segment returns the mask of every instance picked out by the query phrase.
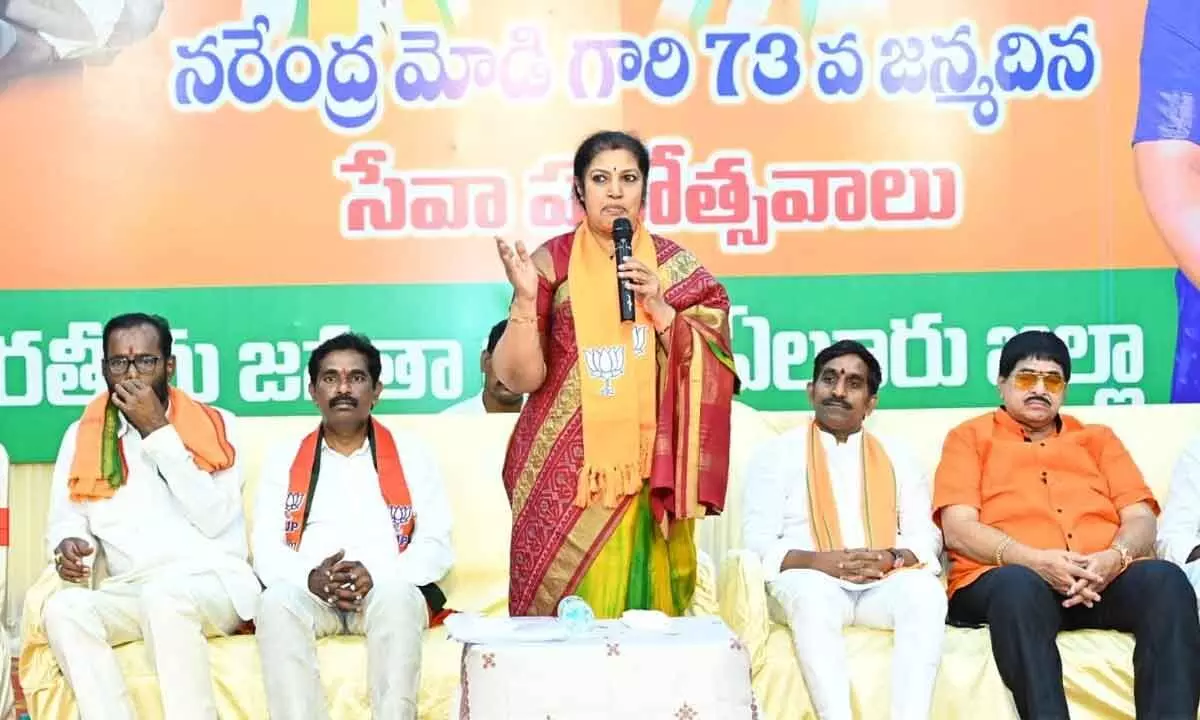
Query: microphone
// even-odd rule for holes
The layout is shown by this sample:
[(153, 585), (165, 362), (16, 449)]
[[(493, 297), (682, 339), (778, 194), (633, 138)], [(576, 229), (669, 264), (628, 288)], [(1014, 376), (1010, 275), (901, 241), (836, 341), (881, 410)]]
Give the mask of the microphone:
[[(614, 220), (612, 228), (615, 262), (618, 268), (632, 257), (632, 242), (633, 230), (631, 222), (628, 218), (621, 217)], [(618, 289), (620, 318), (622, 322), (632, 322), (635, 317), (634, 295), (626, 280), (618, 278)]]

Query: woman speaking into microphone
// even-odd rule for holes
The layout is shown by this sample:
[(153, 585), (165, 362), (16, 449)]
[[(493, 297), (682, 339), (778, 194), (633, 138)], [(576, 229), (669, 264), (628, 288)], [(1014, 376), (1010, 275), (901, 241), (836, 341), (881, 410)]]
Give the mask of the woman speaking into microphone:
[[(624, 132), (600, 132), (582, 141), (574, 156), (574, 193), (586, 216), (574, 231), (550, 239), (530, 255), (519, 240), (513, 248), (498, 237), (497, 250), (514, 291), (507, 327), (491, 358), (496, 377), (515, 392), (530, 394), (510, 440), (503, 476), (513, 513), (509, 601), (512, 616), (553, 615), (562, 597), (581, 596), (600, 618), (615, 618), (628, 609), (655, 609), (677, 617), (690, 607), (697, 580), (694, 519), (723, 510), (728, 472), (730, 410), (736, 383), (728, 325), (729, 298), (723, 286), (688, 251), (665, 238), (649, 234), (642, 221), (650, 156), (642, 142)], [(632, 227), (632, 256), (618, 267), (613, 229), (620, 218)], [(633, 321), (622, 321), (619, 299), (623, 284), (634, 296)]]

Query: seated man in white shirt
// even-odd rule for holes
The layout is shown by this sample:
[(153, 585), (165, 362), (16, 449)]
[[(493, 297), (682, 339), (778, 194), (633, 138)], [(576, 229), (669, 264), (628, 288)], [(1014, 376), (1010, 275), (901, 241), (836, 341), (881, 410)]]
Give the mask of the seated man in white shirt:
[(816, 712), (821, 720), (851, 720), (851, 687), (842, 631), (847, 624), (895, 630), (892, 670), (892, 719), (905, 720), (928, 719), (941, 655), (947, 604), (945, 590), (939, 580), (941, 537), (931, 518), (931, 493), (928, 475), (902, 445), (863, 430), (863, 420), (875, 409), (881, 378), (880, 364), (861, 343), (841, 340), (817, 354), (808, 394), (814, 410), (814, 422), (771, 439), (755, 452), (747, 467), (743, 512), (743, 536), (746, 546), (762, 559), (773, 611), (791, 627), (799, 663)]
[[(43, 616), (50, 647), (73, 690), (83, 719), (135, 719), (135, 713), (112, 646), (143, 638), (158, 678), (165, 717), (210, 720), (217, 717), (205, 637), (228, 634), (253, 616), (261, 588), (248, 563), (240, 476), (232, 414), (201, 404), (168, 384), (175, 368), (169, 326), (163, 318), (138, 313), (115, 317), (104, 326), (102, 370), (108, 389), (88, 405), (80, 419), (66, 430), (54, 471), (46, 540), (61, 578), (78, 586), (63, 588), (48, 599)], [(91, 568), (98, 547), (104, 552), (111, 576), (91, 590)]]
[(1183, 569), (1200, 598), (1200, 521), (1200, 437), (1190, 443), (1176, 462), (1171, 479), (1167, 498), (1159, 519), (1156, 541), (1156, 548), (1159, 558), (1174, 563)]
[(525, 399), (522, 394), (513, 392), (497, 379), (492, 369), (491, 358), (496, 346), (503, 334), (508, 320), (503, 320), (495, 325), (490, 332), (486, 347), (480, 354), (480, 369), (483, 374), (483, 388), (480, 393), (469, 397), (443, 410), (442, 414), (463, 415), (479, 415), (491, 413), (520, 413)]
[(287, 440), (272, 448), (264, 460), (256, 502), (252, 544), (255, 567), (266, 587), (257, 616), (257, 635), (270, 715), (281, 720), (329, 718), (329, 711), (319, 677), (316, 638), (339, 634), (366, 635), (372, 717), (400, 720), (415, 720), (423, 631), (445, 614), (445, 597), (436, 585), (452, 567), (451, 512), (434, 455), (416, 436), (391, 432), (371, 416), (382, 391), (380, 353), (365, 337), (344, 333), (321, 344), (309, 359), (310, 393), (321, 414), (321, 424), (305, 437)]

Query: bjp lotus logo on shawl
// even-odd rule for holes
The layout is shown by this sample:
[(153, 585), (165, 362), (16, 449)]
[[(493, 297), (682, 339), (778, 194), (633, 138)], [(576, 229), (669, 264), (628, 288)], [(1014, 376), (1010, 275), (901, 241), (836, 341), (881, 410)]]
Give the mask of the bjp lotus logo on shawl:
[(413, 515), (411, 505), (394, 505), (389, 507), (392, 522), (394, 527), (398, 528), (411, 520)]
[(405, 530), (409, 522), (414, 518), (413, 510), (411, 505), (390, 505), (389, 509), (398, 546), (402, 549), (410, 543), (412, 537)]
[(632, 334), (632, 343), (635, 356), (640, 357), (645, 357), (647, 348), (649, 333), (648, 326), (643, 324), (638, 324), (633, 327)]
[(277, 37), (306, 38), (321, 46), (331, 36), (357, 37), (364, 34), (376, 37), (391, 36), (403, 25), (439, 25), (449, 33), (465, 19), (469, 12), (470, 0), (242, 0), (243, 18), (251, 19), (258, 15), (265, 15), (270, 25), (270, 35)]
[(303, 503), (305, 497), (304, 493), (294, 492), (289, 492), (285, 499), (285, 513), (290, 515), (300, 509)]
[(593, 379), (603, 381), (601, 395), (605, 397), (611, 397), (616, 394), (612, 382), (624, 374), (625, 369), (625, 347), (617, 345), (586, 348), (584, 353), (585, 361), (589, 375)]

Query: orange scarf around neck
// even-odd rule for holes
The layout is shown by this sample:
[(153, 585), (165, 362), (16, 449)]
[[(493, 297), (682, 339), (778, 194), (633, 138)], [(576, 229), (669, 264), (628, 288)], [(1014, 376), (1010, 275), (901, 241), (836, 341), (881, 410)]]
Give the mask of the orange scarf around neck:
[[(866, 539), (869, 549), (879, 550), (895, 547), (898, 522), (896, 484), (894, 468), (882, 444), (863, 428), (862, 447), (863, 478), (862, 497), (862, 509)], [(827, 457), (816, 422), (812, 422), (809, 430), (807, 464), (807, 480), (811, 529), (815, 545), (822, 552), (845, 549), (839, 523), (837, 506), (829, 471)]]
[[(368, 426), (368, 440), (377, 474), (381, 493), (388, 508), (399, 553), (403, 553), (410, 547), (415, 530), (416, 514), (394, 437), (384, 425), (372, 416)], [(288, 491), (285, 501), (284, 540), (292, 550), (299, 550), (320, 473), (320, 456), (324, 430), (320, 427), (304, 437), (290, 468)], [(428, 606), (430, 627), (437, 627), (454, 611), (446, 607), (446, 596), (435, 582), (418, 587)]]
[[(69, 478), (70, 496), (73, 501), (110, 499), (127, 480), (128, 468), (119, 434), (120, 413), (109, 400), (109, 392), (104, 392), (94, 399), (85, 409), (79, 423), (75, 450)], [(217, 410), (193, 399), (183, 391), (170, 387), (168, 397), (167, 419), (178, 433), (197, 466), (205, 472), (217, 472), (232, 467), (236, 458), (236, 451), (228, 442), (223, 418)]]
[[(640, 301), (635, 304), (634, 322), (620, 322), (615, 262), (589, 230), (585, 222), (576, 231), (569, 258), (568, 281), (578, 353), (584, 457), (574, 505), (582, 508), (600, 500), (605, 507), (615, 507), (622, 497), (638, 493), (650, 473), (657, 416), (657, 337), (653, 323)], [(639, 223), (634, 237), (633, 256), (654, 272), (659, 271), (654, 242), (644, 225)]]
[[(399, 551), (404, 552), (409, 546), (415, 527), (415, 514), (410, 493), (393, 435), (380, 423), (372, 417), (368, 429), (368, 440), (377, 472), (381, 492), (389, 510)], [(294, 550), (298, 550), (307, 521), (317, 478), (320, 473), (320, 454), (323, 435), (322, 428), (317, 428), (303, 439), (290, 469), (288, 493), (285, 502), (285, 541)]]

